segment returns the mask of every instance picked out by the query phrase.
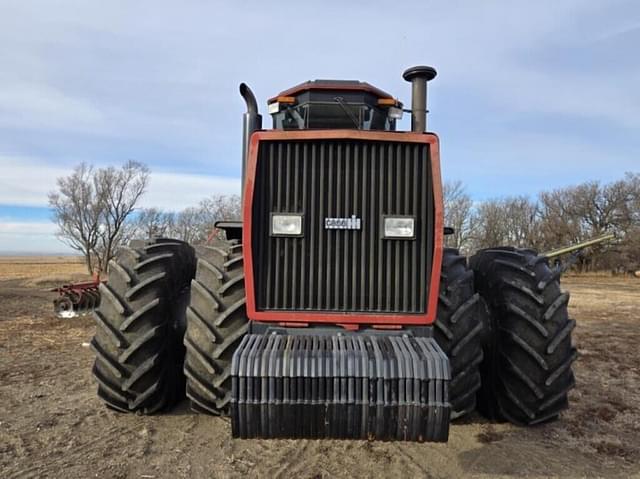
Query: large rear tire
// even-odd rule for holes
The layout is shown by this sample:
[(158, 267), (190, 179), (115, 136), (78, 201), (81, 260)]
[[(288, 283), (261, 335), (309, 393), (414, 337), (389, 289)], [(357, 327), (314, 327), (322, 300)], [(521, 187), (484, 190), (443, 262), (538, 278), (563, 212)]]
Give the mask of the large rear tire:
[(197, 267), (196, 276), (191, 285), (191, 298), (187, 313), (187, 329), (184, 340), (186, 351), (184, 370), (187, 382), (186, 393), (195, 411), (219, 415), (228, 413), (231, 389), (231, 362), (234, 351), (248, 330), (248, 320), (246, 314), (242, 245), (233, 239), (232, 241), (220, 241), (216, 246), (203, 246), (197, 248)]
[(485, 359), (482, 366), (482, 386), (479, 398), (479, 410), (490, 419), (503, 419), (521, 425), (533, 425), (556, 418), (562, 410), (568, 407), (568, 392), (575, 384), (571, 366), (577, 356), (576, 349), (572, 346), (571, 333), (576, 323), (568, 317), (567, 305), (570, 295), (561, 291), (559, 281), (560, 271), (549, 269), (547, 257), (539, 256), (532, 250), (503, 247), (483, 250), (471, 258), (470, 263), (475, 273), (476, 287), (489, 306), (491, 332), (485, 348)]
[(187, 244), (176, 240), (156, 239), (145, 243), (135, 242), (132, 247), (124, 247), (109, 264), (109, 281), (100, 285), (101, 303), (93, 313), (97, 324), (97, 330), (90, 347), (96, 353), (93, 374), (98, 383), (98, 395), (109, 407), (124, 412), (135, 412), (151, 414), (171, 406), (183, 395), (183, 378), (181, 370), (184, 353), (182, 338), (184, 330), (184, 318), (189, 292), (188, 286), (195, 271), (195, 257), (193, 249)]
[(467, 268), (466, 258), (460, 255), (456, 249), (446, 248), (443, 254), (437, 317), (434, 327), (434, 336), (437, 342), (450, 359), (452, 378), (449, 387), (449, 396), (452, 408), (451, 419), (460, 418), (476, 409), (476, 394), (481, 385), (479, 366), (483, 359), (482, 340), (484, 325), (481, 318), (480, 299), (474, 290), (474, 272)]

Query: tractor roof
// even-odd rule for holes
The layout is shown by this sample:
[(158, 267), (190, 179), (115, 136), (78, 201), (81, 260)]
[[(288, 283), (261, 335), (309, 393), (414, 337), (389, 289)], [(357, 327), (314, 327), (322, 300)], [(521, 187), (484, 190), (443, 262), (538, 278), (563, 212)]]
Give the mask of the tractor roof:
[(269, 99), (268, 103), (278, 102), (278, 98), (285, 97), (293, 97), (308, 92), (316, 90), (348, 91), (368, 93), (373, 95), (379, 99), (394, 99), (391, 95), (367, 83), (354, 80), (337, 80), (317, 79), (319, 80), (307, 81), (281, 92), (277, 95)]

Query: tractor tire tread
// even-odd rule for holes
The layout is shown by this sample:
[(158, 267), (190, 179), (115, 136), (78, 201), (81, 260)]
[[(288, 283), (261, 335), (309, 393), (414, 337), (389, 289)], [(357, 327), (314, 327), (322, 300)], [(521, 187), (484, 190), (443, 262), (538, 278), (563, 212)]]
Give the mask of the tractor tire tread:
[(92, 372), (98, 386), (98, 396), (111, 408), (118, 411), (152, 414), (174, 404), (180, 396), (180, 391), (183, 348), (176, 311), (170, 306), (188, 291), (188, 285), (195, 272), (195, 254), (192, 247), (183, 242), (156, 239), (145, 242), (137, 241), (121, 249), (110, 263), (109, 282), (100, 284), (101, 302), (93, 314), (97, 324), (96, 333), (90, 344), (96, 357)]
[(474, 289), (474, 274), (467, 266), (466, 258), (454, 249), (446, 247), (443, 255), (437, 316), (434, 326), (434, 337), (439, 345), (448, 356), (451, 366), (452, 379), (449, 386), (449, 396), (452, 408), (451, 419), (459, 418), (473, 411), (476, 406), (476, 392), (480, 387), (479, 366), (482, 360), (482, 343), (484, 324), (481, 319), (480, 300)]
[(230, 366), (234, 350), (248, 330), (248, 322), (246, 311), (242, 249), (241, 245), (234, 242), (219, 240), (216, 245), (196, 248), (197, 262), (197, 271), (191, 286), (191, 301), (187, 311), (187, 328), (184, 342), (186, 349), (185, 366), (186, 392), (194, 411), (218, 415), (225, 415), (229, 413), (231, 383)]
[(506, 247), (481, 250), (470, 259), (470, 264), (475, 273), (476, 289), (487, 303), (489, 311), (490, 336), (485, 345), (485, 359), (482, 365), (482, 385), (479, 395), (479, 410), (490, 419), (507, 420), (519, 425), (534, 425), (556, 418), (568, 405), (568, 392), (576, 384), (571, 367), (577, 356), (576, 350), (572, 345), (571, 334), (575, 326), (575, 321), (569, 318), (567, 309), (569, 294), (561, 291), (558, 272), (550, 268), (546, 257), (538, 255), (535, 250)]

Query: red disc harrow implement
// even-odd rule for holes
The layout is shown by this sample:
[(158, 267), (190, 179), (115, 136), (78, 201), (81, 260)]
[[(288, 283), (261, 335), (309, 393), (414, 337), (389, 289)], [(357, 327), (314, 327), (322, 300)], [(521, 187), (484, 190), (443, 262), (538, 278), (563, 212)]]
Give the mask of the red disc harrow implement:
[(54, 311), (57, 317), (66, 319), (88, 314), (100, 305), (100, 297), (99, 286), (102, 281), (97, 275), (92, 281), (68, 284), (52, 289), (51, 292), (56, 292), (60, 295), (53, 301)]

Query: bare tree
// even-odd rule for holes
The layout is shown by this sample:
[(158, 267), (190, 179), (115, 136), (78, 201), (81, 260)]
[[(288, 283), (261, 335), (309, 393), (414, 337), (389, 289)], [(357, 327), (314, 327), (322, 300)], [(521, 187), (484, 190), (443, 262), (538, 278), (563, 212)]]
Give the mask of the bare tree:
[(202, 236), (207, 237), (213, 231), (215, 222), (223, 220), (232, 220), (241, 218), (241, 204), (240, 197), (236, 195), (213, 195), (200, 202), (199, 206), (202, 214), (202, 218), (203, 222), (202, 227)]
[[(476, 223), (470, 243), (476, 248), (510, 245), (521, 247), (532, 247), (542, 251), (576, 243), (606, 233), (615, 232), (618, 238), (616, 242), (597, 245), (582, 251), (577, 267), (581, 271), (596, 269), (628, 270), (640, 267), (640, 173), (627, 173), (623, 179), (604, 184), (596, 181), (540, 193), (537, 202), (525, 197), (509, 197), (481, 202), (471, 208), (471, 216)], [(451, 199), (459, 197), (460, 186), (455, 183), (445, 196), (445, 206), (453, 203)], [(448, 217), (448, 224), (454, 223), (454, 219)]]
[(213, 195), (199, 202), (199, 219), (198, 230), (195, 241), (203, 243), (208, 240), (215, 232), (215, 222), (223, 220), (235, 220), (241, 218), (241, 204), (240, 197), (236, 195)]
[(57, 179), (58, 191), (49, 193), (48, 197), (49, 205), (53, 210), (53, 219), (58, 227), (57, 237), (73, 249), (79, 252), (84, 256), (87, 269), (90, 274), (94, 272), (94, 251), (99, 241), (103, 209), (101, 194), (94, 186), (94, 171), (92, 167), (83, 163), (75, 167), (71, 175)]
[(514, 197), (509, 197), (504, 200), (507, 241), (509, 244), (521, 247), (538, 248), (540, 244), (539, 225), (538, 227), (539, 208), (537, 202), (531, 200), (525, 196), (518, 196)]
[(485, 201), (478, 206), (477, 213), (478, 226), (474, 240), (475, 248), (484, 248), (498, 246), (536, 247), (540, 244), (538, 230), (538, 207), (536, 203), (523, 196)]
[(607, 244), (597, 245), (584, 252), (579, 262), (579, 270), (609, 268), (614, 270), (626, 268), (626, 263), (636, 261), (628, 258), (635, 258), (637, 230), (640, 226), (640, 174), (627, 173), (624, 179), (605, 184), (595, 181), (542, 193), (540, 197), (541, 209), (541, 232), (545, 247), (550, 248), (563, 244), (568, 244), (577, 242), (614, 231), (620, 240), (615, 245)]
[(114, 255), (118, 247), (128, 239), (123, 236), (125, 221), (134, 210), (137, 203), (146, 190), (149, 178), (149, 169), (143, 164), (129, 160), (120, 170), (113, 167), (97, 170), (95, 177), (96, 189), (101, 192), (103, 200), (103, 221), (101, 225), (98, 244), (95, 250), (98, 261), (98, 267), (100, 271), (105, 270), (108, 262)]
[(59, 227), (58, 236), (73, 248), (82, 253), (86, 259), (87, 268), (90, 273), (104, 271), (108, 262), (113, 256), (120, 245), (128, 239), (129, 230), (126, 226), (126, 222), (146, 188), (149, 176), (149, 169), (141, 163), (129, 161), (120, 169), (113, 168), (95, 169), (84, 164), (76, 167), (70, 177), (58, 178), (58, 191), (49, 194), (49, 204), (53, 208), (54, 220)]
[(477, 218), (473, 209), (473, 201), (461, 181), (446, 182), (443, 186), (444, 206), (445, 226), (454, 228), (454, 234), (445, 236), (445, 242), (446, 246), (460, 249), (468, 253), (468, 249), (471, 245), (471, 240), (477, 228)]
[(163, 211), (157, 208), (146, 208), (139, 211), (133, 225), (135, 232), (135, 237), (143, 239), (147, 239), (155, 237), (168, 237), (173, 235), (175, 227), (176, 217), (175, 213)]
[(629, 190), (629, 197), (628, 199), (631, 211), (633, 212), (632, 217), (632, 221), (636, 226), (640, 226), (640, 173), (635, 173), (627, 172), (625, 175), (625, 179), (628, 184)]
[[(607, 184), (592, 182), (542, 193), (536, 202), (522, 195), (474, 203), (461, 181), (444, 183), (445, 225), (453, 227), (456, 233), (445, 238), (446, 244), (469, 254), (475, 249), (507, 245), (538, 248), (544, 250), (578, 242), (606, 232), (616, 232), (619, 239), (615, 246), (596, 246), (585, 252), (579, 265), (582, 270), (590, 267), (626, 270), (640, 267), (640, 174), (628, 173), (623, 179)], [(241, 205), (239, 196), (213, 195), (201, 201), (197, 207), (187, 208), (177, 213), (165, 212), (156, 208), (145, 209), (131, 221), (131, 214), (147, 186), (150, 171), (143, 165), (129, 161), (121, 168), (95, 169), (85, 164), (77, 166), (70, 176), (58, 179), (58, 191), (49, 194), (49, 203), (54, 211), (54, 220), (59, 227), (58, 236), (71, 247), (85, 256), (88, 271), (103, 270), (119, 246), (131, 237), (146, 238), (157, 236), (171, 236), (194, 244), (206, 242), (215, 232), (215, 222), (241, 218)]]
[(176, 213), (163, 211), (156, 208), (142, 209), (135, 220), (135, 237), (140, 238), (149, 238), (155, 236), (162, 236), (173, 237), (194, 244), (205, 243), (215, 232), (215, 223), (220, 220), (231, 220), (240, 218), (240, 198), (236, 196), (213, 195), (200, 201), (197, 207), (189, 207)]
[(628, 185), (629, 196), (628, 201), (629, 208), (631, 213), (630, 218), (630, 224), (628, 230), (626, 231), (622, 240), (623, 246), (623, 252), (620, 262), (624, 267), (625, 272), (631, 272), (640, 271), (640, 174), (627, 173), (625, 179)]
[(479, 227), (474, 238), (474, 249), (485, 248), (495, 246), (499, 246), (507, 244), (506, 221), (505, 219), (506, 215), (503, 204), (500, 200), (487, 200), (478, 205), (477, 211)]
[(542, 245), (546, 249), (552, 249), (559, 246), (578, 242), (583, 238), (583, 234), (580, 220), (574, 213), (572, 189), (566, 188), (540, 193), (539, 198), (540, 233)]
[(191, 243), (197, 243), (200, 238), (201, 226), (203, 222), (202, 217), (202, 213), (200, 209), (195, 207), (191, 207), (183, 210), (176, 215), (171, 235), (176, 238)]

